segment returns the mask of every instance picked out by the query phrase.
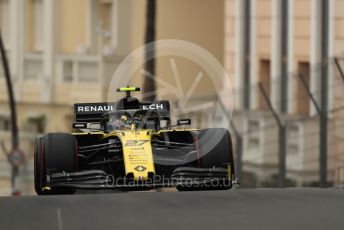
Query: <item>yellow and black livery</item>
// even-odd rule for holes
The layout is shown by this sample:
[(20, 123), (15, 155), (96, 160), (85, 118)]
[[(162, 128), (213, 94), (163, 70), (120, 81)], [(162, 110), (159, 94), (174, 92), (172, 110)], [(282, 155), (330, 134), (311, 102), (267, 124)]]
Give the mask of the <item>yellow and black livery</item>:
[(36, 139), (34, 154), (35, 170), (34, 174), (36, 192), (41, 195), (50, 194), (71, 194), (77, 189), (102, 189), (139, 190), (175, 186), (179, 191), (195, 190), (230, 189), (235, 179), (233, 152), (231, 138), (228, 130), (220, 128), (200, 129), (187, 128), (191, 125), (191, 119), (180, 119), (172, 126), (170, 116), (170, 103), (166, 101), (141, 102), (136, 98), (131, 96), (131, 92), (141, 90), (135, 87), (124, 87), (117, 90), (119, 92), (125, 92), (126, 96), (117, 102), (95, 103), (79, 103), (74, 105), (74, 114), (73, 133), (49, 133)]

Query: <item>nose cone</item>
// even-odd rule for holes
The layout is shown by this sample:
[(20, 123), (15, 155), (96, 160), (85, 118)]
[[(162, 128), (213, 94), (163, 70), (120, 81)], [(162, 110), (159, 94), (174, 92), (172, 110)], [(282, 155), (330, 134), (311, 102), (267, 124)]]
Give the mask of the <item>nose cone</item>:
[(132, 173), (134, 180), (147, 180), (151, 173), (155, 174), (154, 160), (153, 158), (150, 133), (146, 131), (141, 131), (135, 130), (137, 131), (126, 131), (125, 135), (119, 134), (123, 145), (123, 155), (126, 174)]

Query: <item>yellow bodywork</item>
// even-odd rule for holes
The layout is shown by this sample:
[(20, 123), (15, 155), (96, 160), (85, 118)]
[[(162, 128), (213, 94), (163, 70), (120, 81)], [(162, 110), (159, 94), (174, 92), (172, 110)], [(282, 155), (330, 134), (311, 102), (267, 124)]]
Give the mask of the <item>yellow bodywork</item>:
[(126, 175), (132, 172), (136, 180), (140, 179), (144, 180), (148, 178), (148, 173), (151, 173), (155, 174), (154, 162), (153, 157), (151, 142), (151, 133), (146, 130), (130, 130), (126, 131), (123, 131), (116, 134), (120, 139), (122, 143), (123, 149), (123, 155)]
[(125, 174), (127, 175), (132, 172), (135, 180), (144, 180), (148, 179), (149, 173), (155, 174), (154, 162), (152, 149), (151, 140), (152, 135), (160, 135), (165, 132), (191, 131), (195, 131), (198, 129), (191, 129), (169, 130), (161, 130), (156, 132), (151, 130), (140, 130), (132, 128), (132, 129), (118, 131), (114, 131), (110, 133), (106, 134), (103, 132), (77, 133), (73, 133), (73, 135), (103, 135), (102, 139), (105, 139), (114, 136), (118, 137), (121, 140), (123, 148), (123, 155), (125, 170)]

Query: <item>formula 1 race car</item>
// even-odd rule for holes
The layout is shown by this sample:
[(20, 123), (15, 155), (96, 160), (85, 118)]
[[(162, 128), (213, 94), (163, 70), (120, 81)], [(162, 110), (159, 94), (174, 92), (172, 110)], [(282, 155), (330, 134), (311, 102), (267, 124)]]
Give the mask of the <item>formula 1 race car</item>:
[(141, 89), (133, 87), (119, 88), (118, 92), (125, 92), (126, 96), (117, 102), (105, 103), (80, 103), (74, 105), (75, 121), (73, 125), (74, 133), (49, 133), (36, 139), (34, 157), (35, 169), (34, 176), (36, 193), (40, 195), (57, 194), (72, 194), (77, 189), (95, 189), (140, 190), (153, 189), (161, 187), (176, 187), (179, 191), (202, 190), (218, 190), (231, 188), (235, 179), (233, 151), (230, 133), (224, 128), (211, 128), (202, 130), (186, 128), (192, 123), (190, 119), (179, 119), (176, 125), (171, 125), (170, 112), (170, 105), (168, 101), (141, 102), (136, 98), (131, 97), (130, 93)]

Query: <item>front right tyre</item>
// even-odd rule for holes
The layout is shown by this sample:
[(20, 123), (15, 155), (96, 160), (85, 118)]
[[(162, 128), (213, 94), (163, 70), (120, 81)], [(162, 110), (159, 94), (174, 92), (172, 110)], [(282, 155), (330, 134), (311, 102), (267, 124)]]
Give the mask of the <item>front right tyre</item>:
[(70, 194), (74, 194), (75, 189), (68, 187), (61, 187), (55, 188), (50, 186), (47, 182), (47, 177), (48, 173), (63, 172), (76, 172), (77, 168), (77, 143), (76, 139), (73, 135), (66, 133), (50, 133), (38, 138), (37, 138), (35, 142), (34, 163), (34, 178), (35, 190), (38, 195)]

